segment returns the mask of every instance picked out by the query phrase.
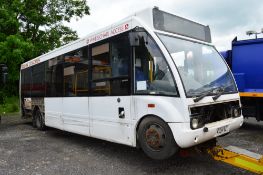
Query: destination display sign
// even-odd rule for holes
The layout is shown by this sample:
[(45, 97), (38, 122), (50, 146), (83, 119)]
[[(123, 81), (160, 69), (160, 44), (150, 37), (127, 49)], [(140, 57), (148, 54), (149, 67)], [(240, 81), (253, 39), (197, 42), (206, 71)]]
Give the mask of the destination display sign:
[(86, 41), (87, 44), (91, 44), (102, 40), (113, 36), (124, 32), (129, 30), (131, 28), (131, 24), (132, 23), (128, 22), (112, 28), (109, 30), (101, 32), (102, 33), (96, 34), (94, 35), (89, 37)]

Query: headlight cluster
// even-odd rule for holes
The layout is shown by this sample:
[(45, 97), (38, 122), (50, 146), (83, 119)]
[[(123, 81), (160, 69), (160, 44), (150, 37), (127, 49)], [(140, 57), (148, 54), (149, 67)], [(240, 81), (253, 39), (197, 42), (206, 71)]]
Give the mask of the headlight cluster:
[(223, 120), (230, 118), (236, 118), (241, 116), (241, 108), (238, 100), (234, 101), (232, 101), (223, 103), (211, 104), (212, 105), (197, 106), (191, 107), (189, 108), (190, 116), (190, 128), (194, 130), (195, 129), (203, 128), (205, 125), (206, 124), (215, 122)]
[(202, 119), (202, 116), (198, 115), (199, 116), (192, 116), (190, 121), (190, 125), (191, 129), (196, 129), (200, 128), (204, 126), (204, 123)]
[(232, 117), (237, 118), (235, 117), (240, 117), (241, 115), (241, 108), (239, 107), (233, 107), (232, 110)]
[(197, 128), (199, 124), (199, 119), (197, 118), (193, 118), (191, 124), (192, 124), (192, 128)]

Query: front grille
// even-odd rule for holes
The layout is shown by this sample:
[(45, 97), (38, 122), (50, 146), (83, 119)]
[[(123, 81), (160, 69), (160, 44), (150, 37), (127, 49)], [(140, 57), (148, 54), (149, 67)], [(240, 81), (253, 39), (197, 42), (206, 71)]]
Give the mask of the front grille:
[(230, 101), (232, 102), (227, 102), (209, 105), (196, 107), (192, 107), (190, 108), (191, 116), (189, 117), (196, 118), (197, 118), (204, 124), (210, 123), (233, 117), (234, 117), (233, 113), (233, 109), (240, 109), (239, 105), (239, 101)]

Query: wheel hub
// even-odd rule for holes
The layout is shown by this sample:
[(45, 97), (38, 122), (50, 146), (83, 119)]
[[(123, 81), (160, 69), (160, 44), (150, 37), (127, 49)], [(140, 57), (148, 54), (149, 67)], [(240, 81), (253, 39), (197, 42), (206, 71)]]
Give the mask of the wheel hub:
[(165, 141), (165, 133), (163, 129), (164, 128), (162, 128), (158, 125), (150, 125), (148, 129), (146, 131), (146, 142), (149, 147), (156, 151), (160, 150), (164, 145)]

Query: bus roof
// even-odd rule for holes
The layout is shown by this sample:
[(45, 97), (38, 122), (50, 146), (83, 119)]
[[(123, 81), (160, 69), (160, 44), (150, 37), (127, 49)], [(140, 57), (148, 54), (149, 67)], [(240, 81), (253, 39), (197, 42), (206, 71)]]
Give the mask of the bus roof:
[(190, 20), (183, 18), (177, 16), (160, 10), (156, 7), (151, 7), (135, 13), (111, 25), (93, 32), (82, 38), (65, 45), (61, 47), (55, 49), (47, 53), (37, 57), (21, 65), (21, 70), (56, 57), (88, 45), (94, 43), (130, 30), (136, 27), (144, 27), (150, 30), (157, 31), (161, 31), (175, 34), (181, 36), (190, 38), (198, 40), (205, 42), (211, 42), (211, 36), (209, 26), (205, 26)]

